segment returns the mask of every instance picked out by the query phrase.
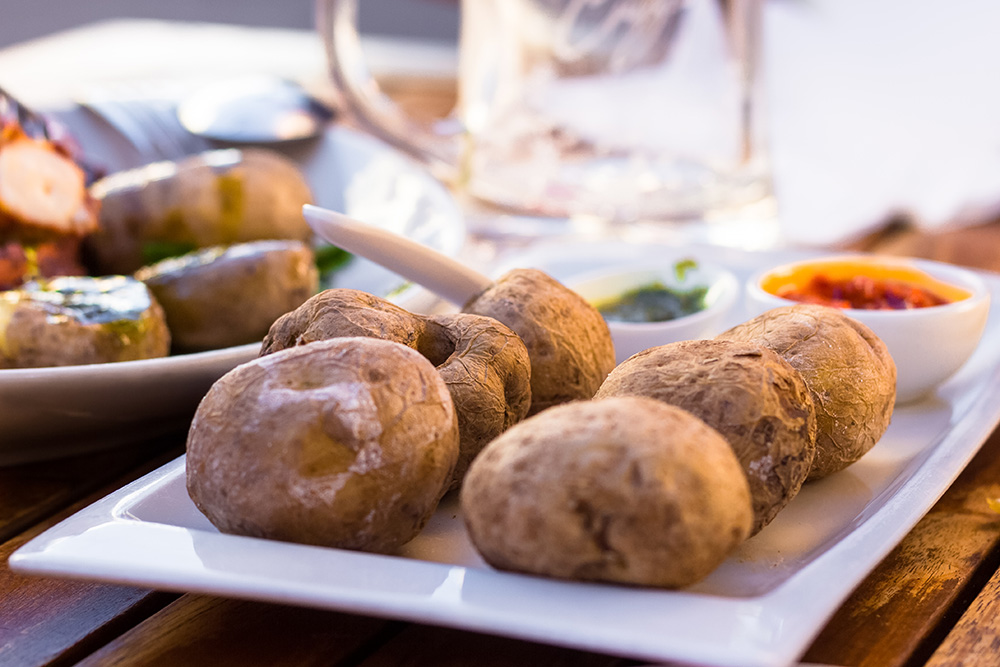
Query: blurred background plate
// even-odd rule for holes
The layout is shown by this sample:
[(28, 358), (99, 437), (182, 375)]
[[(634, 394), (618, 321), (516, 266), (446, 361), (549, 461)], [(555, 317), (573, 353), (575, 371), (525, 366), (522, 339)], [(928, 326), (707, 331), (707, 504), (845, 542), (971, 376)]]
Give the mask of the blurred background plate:
[[(73, 454), (127, 443), (162, 432), (184, 428), (204, 393), (220, 375), (257, 355), (259, 344), (145, 361), (57, 368), (0, 370), (0, 466)], [(299, 163), (312, 187), (317, 203), (410, 237), (450, 255), (458, 254), (465, 242), (464, 220), (449, 192), (413, 161), (371, 138), (345, 128), (331, 127), (321, 138), (281, 151)], [(382, 295), (417, 311), (428, 295), (384, 269), (356, 257), (335, 275), (329, 286), (351, 287)], [(113, 171), (119, 167), (113, 135), (103, 134), (95, 118), (79, 114), (64, 117), (87, 152)]]

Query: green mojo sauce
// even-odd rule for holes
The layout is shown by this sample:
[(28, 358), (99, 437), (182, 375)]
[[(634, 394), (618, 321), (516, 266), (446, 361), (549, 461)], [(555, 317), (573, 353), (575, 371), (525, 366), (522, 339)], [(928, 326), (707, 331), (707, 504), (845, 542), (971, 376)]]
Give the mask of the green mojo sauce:
[(668, 321), (698, 312), (705, 308), (705, 299), (708, 289), (704, 286), (698, 286), (685, 290), (679, 290), (668, 287), (658, 281), (628, 291), (618, 296), (594, 305), (607, 321), (639, 323)]
[(705, 295), (709, 289), (705, 287), (694, 287), (689, 290), (681, 291), (672, 289), (657, 281), (629, 291), (614, 299), (597, 304), (597, 310), (610, 322), (667, 322), (705, 309)]

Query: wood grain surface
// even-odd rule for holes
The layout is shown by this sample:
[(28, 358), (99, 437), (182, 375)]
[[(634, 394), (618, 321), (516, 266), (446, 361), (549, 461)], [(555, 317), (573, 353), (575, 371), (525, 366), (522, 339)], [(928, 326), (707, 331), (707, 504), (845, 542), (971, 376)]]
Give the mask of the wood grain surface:
[(967, 609), (959, 621), (927, 662), (927, 667), (993, 667), (1000, 662), (1000, 571), (997, 571)]
[(477, 664), (484, 667), (494, 665), (607, 667), (632, 664), (622, 659), (492, 636), (316, 610), (236, 600), (186, 595), (80, 663), (79, 667), (113, 664), (120, 667), (172, 667), (177, 665), (235, 667), (246, 665), (318, 666), (327, 665), (377, 666), (388, 665), (435, 665), (441, 667)]
[(955, 614), (997, 568), (1000, 545), (1000, 515), (990, 508), (986, 499), (1000, 492), (1000, 432), (994, 432), (971, 463), (934, 507), (856, 590), (823, 629), (804, 657), (808, 661), (839, 665), (853, 665), (869, 667), (891, 667), (923, 664), (957, 619)]
[[(173, 436), (140, 446), (124, 447), (79, 457), (0, 468), (0, 525), (4, 532), (0, 552), (0, 665), (7, 667), (29, 667), (71, 664), (86, 656), (177, 596), (135, 588), (15, 574), (8, 567), (8, 557), (19, 547), (45, 530), (124, 485), (164, 464), (182, 453), (183, 440)], [(32, 526), (15, 535), (11, 532), (29, 522)]]
[(192, 595), (186, 595), (153, 615), (80, 663), (80, 667), (112, 664), (122, 666), (150, 667), (188, 665), (240, 666), (249, 665), (315, 666), (353, 664), (399, 630), (399, 624), (378, 619), (293, 607)]

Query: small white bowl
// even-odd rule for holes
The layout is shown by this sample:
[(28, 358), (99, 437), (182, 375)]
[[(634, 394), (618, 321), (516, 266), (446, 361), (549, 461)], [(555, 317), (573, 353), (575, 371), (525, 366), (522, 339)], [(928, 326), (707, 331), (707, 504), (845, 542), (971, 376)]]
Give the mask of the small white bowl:
[(608, 325), (615, 345), (616, 363), (620, 363), (637, 352), (653, 347), (677, 341), (711, 337), (723, 331), (726, 317), (739, 296), (741, 288), (734, 274), (719, 266), (695, 260), (695, 265), (684, 271), (682, 280), (678, 278), (675, 269), (677, 262), (693, 258), (686, 257), (667, 258), (652, 264), (648, 263), (609, 267), (570, 277), (562, 282), (593, 304), (598, 304), (620, 296), (631, 290), (658, 282), (671, 289), (685, 290), (706, 286), (705, 308), (695, 313), (667, 321), (653, 322), (629, 322), (609, 321)]
[(803, 274), (806, 270), (826, 271), (847, 265), (862, 275), (887, 276), (915, 276), (918, 284), (928, 279), (958, 290), (958, 299), (942, 305), (902, 310), (872, 310), (844, 308), (842, 312), (866, 325), (884, 341), (897, 367), (897, 404), (921, 399), (958, 371), (976, 349), (986, 325), (990, 303), (990, 294), (984, 282), (973, 272), (953, 265), (927, 260), (882, 256), (858, 255), (839, 255), (792, 263), (762, 271), (753, 276), (747, 283), (747, 302), (751, 317), (771, 309), (797, 303), (765, 290), (761, 285), (777, 278)]

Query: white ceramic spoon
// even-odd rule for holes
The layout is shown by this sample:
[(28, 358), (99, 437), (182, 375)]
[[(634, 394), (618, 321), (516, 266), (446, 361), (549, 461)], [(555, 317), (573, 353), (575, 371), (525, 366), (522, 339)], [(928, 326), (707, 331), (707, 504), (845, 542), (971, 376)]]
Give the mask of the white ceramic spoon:
[(321, 238), (349, 252), (374, 262), (425, 288), (452, 303), (461, 306), (493, 284), (493, 280), (447, 256), (412, 240), (387, 230), (370, 225), (334, 211), (311, 205), (304, 205), (303, 210), (304, 218)]

